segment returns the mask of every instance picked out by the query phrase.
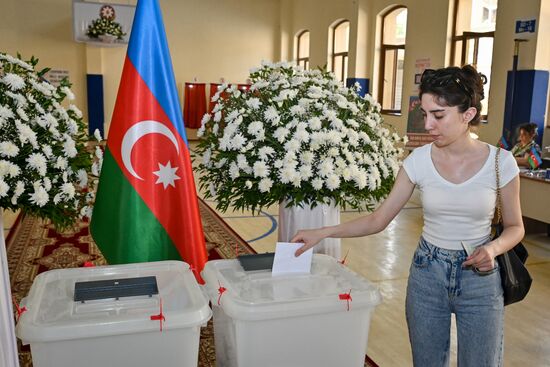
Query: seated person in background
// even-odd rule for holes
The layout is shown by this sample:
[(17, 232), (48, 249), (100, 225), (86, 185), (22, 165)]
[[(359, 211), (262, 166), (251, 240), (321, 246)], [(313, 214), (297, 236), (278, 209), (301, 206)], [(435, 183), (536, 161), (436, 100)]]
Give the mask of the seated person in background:
[(538, 144), (533, 140), (537, 134), (537, 124), (533, 123), (526, 123), (519, 126), (519, 142), (512, 148), (511, 152), (515, 158), (517, 163), (519, 167), (530, 167), (528, 160), (529, 154), (533, 146), (539, 155), (541, 155), (541, 150)]

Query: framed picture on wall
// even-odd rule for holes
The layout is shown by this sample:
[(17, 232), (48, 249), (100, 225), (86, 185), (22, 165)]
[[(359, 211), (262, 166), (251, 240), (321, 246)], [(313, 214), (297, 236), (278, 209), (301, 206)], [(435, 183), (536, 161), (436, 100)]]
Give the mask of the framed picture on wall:
[(97, 43), (107, 46), (123, 45), (128, 43), (135, 10), (135, 6), (81, 1), (73, 1), (73, 32), (74, 40), (78, 42)]

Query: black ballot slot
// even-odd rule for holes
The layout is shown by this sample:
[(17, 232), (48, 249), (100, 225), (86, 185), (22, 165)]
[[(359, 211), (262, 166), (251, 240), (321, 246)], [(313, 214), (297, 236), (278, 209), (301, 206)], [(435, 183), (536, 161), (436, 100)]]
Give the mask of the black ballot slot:
[(105, 299), (118, 299), (123, 297), (142, 296), (147, 296), (151, 297), (158, 294), (157, 280), (155, 276), (143, 276), (145, 277), (126, 278), (102, 280), (94, 281), (76, 282), (74, 290), (74, 301), (84, 303), (85, 301)]
[(241, 255), (237, 257), (242, 267), (245, 271), (266, 270), (271, 270), (273, 266), (273, 262), (275, 253), (264, 253), (262, 254), (251, 254)]

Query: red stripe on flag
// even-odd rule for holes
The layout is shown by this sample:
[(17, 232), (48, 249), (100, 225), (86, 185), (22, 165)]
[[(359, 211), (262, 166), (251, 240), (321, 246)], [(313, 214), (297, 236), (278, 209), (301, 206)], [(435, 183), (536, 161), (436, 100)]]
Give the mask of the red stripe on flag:
[[(183, 260), (201, 271), (207, 259), (207, 255), (192, 170), (189, 150), (176, 129), (129, 59), (126, 58), (107, 143), (111, 153), (126, 177), (165, 229), (177, 248)], [(138, 124), (164, 128), (162, 133), (141, 128), (137, 130)], [(130, 128), (138, 133), (127, 139), (125, 146), (122, 141)]]

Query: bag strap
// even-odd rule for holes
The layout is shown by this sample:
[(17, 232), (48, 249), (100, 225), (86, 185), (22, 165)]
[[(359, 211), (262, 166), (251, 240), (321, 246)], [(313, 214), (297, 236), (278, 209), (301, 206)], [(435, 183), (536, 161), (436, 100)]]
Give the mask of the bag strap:
[(496, 209), (495, 216), (496, 214), (497, 223), (501, 223), (502, 221), (502, 217), (501, 213), (502, 203), (500, 185), (500, 174), (499, 165), (500, 147), (498, 147), (496, 153), (495, 158), (496, 186), (497, 198)]

